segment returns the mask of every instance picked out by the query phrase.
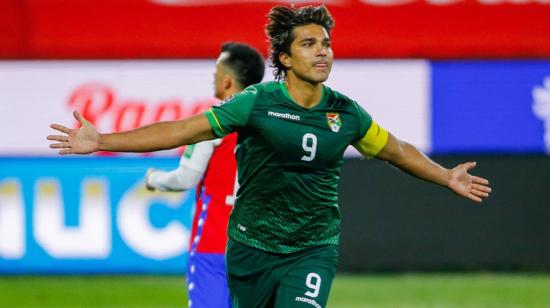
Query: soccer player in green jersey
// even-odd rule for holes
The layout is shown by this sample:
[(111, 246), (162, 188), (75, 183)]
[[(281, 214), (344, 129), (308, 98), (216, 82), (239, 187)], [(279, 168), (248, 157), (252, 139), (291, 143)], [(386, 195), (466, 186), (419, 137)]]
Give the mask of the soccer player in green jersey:
[(340, 217), (337, 189), (344, 150), (351, 144), (368, 159), (374, 157), (384, 160), (414, 176), (446, 187), (460, 196), (479, 202), (491, 192), (487, 180), (467, 173), (476, 165), (471, 162), (447, 169), (434, 162), (409, 144), (398, 139), (374, 121), (366, 111), (351, 99), (323, 85), (329, 75), (333, 60), (330, 34), (334, 24), (332, 17), (324, 6), (292, 8), (278, 6), (271, 9), (268, 18), (267, 33), (271, 43), (271, 56), (278, 82), (269, 82), (251, 86), (222, 105), (211, 109), (206, 113), (178, 121), (158, 123), (126, 132), (100, 135), (78, 112), (74, 115), (82, 124), (81, 129), (72, 129), (56, 124), (51, 127), (65, 134), (48, 136), (55, 141), (50, 147), (60, 149), (60, 154), (84, 154), (101, 151), (145, 152), (173, 148), (178, 146), (221, 137), (232, 132), (238, 132), (237, 158), (240, 187), (228, 227), (229, 240), (226, 257), (229, 283), (233, 305), (237, 307), (325, 307), (337, 264)]

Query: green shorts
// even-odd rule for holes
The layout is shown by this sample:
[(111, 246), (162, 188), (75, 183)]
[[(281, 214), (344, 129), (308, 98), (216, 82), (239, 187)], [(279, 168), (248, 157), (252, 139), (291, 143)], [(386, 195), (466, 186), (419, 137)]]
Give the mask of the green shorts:
[(331, 286), (335, 273), (338, 260), (338, 245), (327, 245), (309, 248), (299, 252), (288, 254), (273, 254), (250, 247), (230, 239), (227, 245), (226, 256), (227, 274), (233, 308), (284, 307), (326, 307)]

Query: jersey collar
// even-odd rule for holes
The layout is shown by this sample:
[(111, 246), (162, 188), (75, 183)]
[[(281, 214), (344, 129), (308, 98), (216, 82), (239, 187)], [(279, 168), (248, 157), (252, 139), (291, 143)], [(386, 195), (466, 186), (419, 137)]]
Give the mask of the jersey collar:
[(293, 99), (289, 93), (285, 83), (284, 81), (279, 82), (279, 83), (281, 90), (286, 98), (287, 98), (302, 109), (309, 110), (316, 109), (321, 106), (324, 105), (327, 99), (327, 92), (326, 88), (324, 84), (322, 86), (322, 94), (320, 102), (318, 104), (311, 108), (305, 108), (300, 105)]

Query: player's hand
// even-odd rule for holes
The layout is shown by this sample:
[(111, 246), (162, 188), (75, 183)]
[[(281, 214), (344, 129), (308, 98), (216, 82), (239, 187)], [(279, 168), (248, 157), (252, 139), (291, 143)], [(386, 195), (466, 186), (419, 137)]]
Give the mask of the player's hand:
[(155, 187), (151, 186), (150, 183), (150, 176), (155, 170), (154, 168), (150, 168), (149, 170), (148, 168), (145, 178), (145, 185), (147, 190), (151, 191), (155, 191)]
[(469, 163), (461, 164), (449, 171), (449, 182), (448, 187), (457, 194), (479, 203), (483, 198), (487, 198), (492, 190), (489, 186), (489, 180), (479, 177), (470, 175), (468, 171), (476, 166), (476, 162), (467, 162)]
[(46, 139), (57, 142), (50, 144), (50, 148), (59, 149), (59, 154), (88, 154), (99, 150), (99, 134), (92, 124), (90, 123), (75, 110), (73, 114), (77, 121), (81, 122), (81, 127), (76, 129), (70, 129), (62, 125), (56, 124), (49, 125), (50, 127), (62, 133), (61, 135), (49, 135)]

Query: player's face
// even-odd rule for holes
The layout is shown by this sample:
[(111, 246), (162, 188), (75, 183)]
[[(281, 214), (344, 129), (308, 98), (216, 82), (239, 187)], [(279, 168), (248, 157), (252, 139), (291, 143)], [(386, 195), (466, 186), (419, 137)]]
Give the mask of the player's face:
[(227, 75), (226, 69), (223, 63), (225, 59), (229, 57), (229, 52), (222, 52), (218, 58), (216, 62), (216, 67), (214, 75), (214, 94), (216, 98), (220, 99), (224, 99), (225, 93), (224, 95), (225, 89), (225, 79)]
[(331, 70), (333, 59), (333, 55), (330, 38), (325, 28), (316, 24), (307, 25), (295, 27), (293, 30), (294, 39), (290, 47), (290, 55), (286, 60), (289, 62), (283, 64), (289, 64), (288, 74), (293, 74), (300, 79), (310, 82), (315, 83), (323, 82), (327, 80)]

